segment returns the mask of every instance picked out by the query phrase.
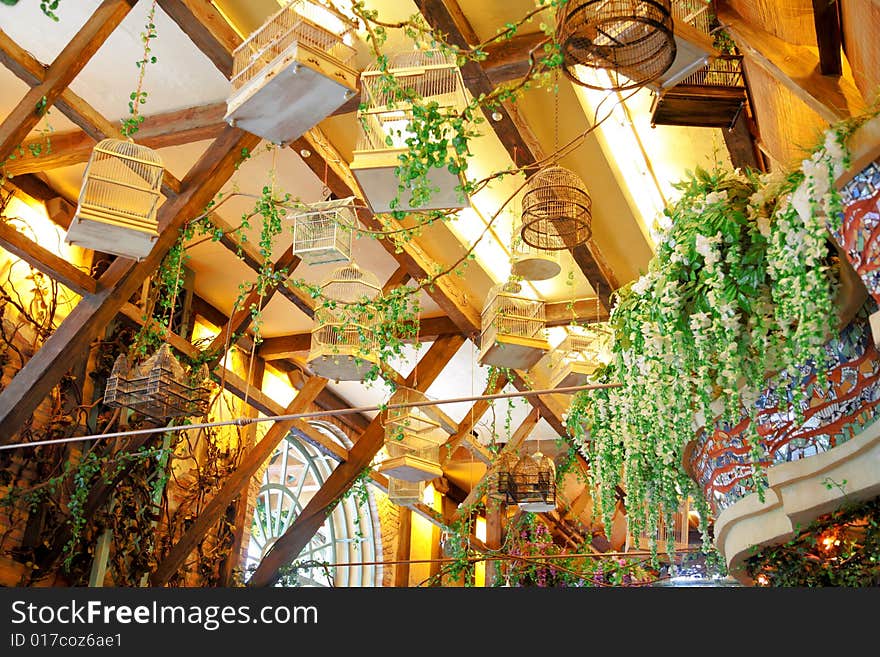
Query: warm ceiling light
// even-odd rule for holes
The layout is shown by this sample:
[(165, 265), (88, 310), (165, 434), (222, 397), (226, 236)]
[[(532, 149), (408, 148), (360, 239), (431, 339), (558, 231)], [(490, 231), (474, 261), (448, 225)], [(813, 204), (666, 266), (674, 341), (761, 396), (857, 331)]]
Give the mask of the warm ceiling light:
[(500, 112), (496, 111), (492, 113), (491, 118), (495, 121), (501, 121), (503, 117), (503, 116)]
[(307, 158), (311, 156), (311, 151), (307, 149), (302, 149), (298, 152), (302, 158)]

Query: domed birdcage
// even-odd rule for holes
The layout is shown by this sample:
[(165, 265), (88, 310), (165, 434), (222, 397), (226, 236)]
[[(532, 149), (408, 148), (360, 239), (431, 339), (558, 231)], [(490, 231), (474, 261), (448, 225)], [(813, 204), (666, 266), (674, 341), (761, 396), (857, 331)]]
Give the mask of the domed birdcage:
[(515, 489), (513, 483), (513, 473), (519, 459), (516, 453), (512, 451), (502, 451), (494, 465), (493, 469), (488, 478), (487, 485), (487, 497), (509, 504), (516, 504), (515, 493)]
[(515, 369), (527, 370), (537, 363), (550, 348), (545, 336), (545, 305), (543, 301), (526, 297), (521, 294), (522, 286), (517, 282), (510, 282), (493, 287), (481, 315), (481, 350), (479, 360), (480, 364)]
[(578, 386), (588, 384), (589, 377), (599, 366), (610, 358), (610, 348), (611, 334), (606, 325), (594, 325), (582, 332), (577, 333), (571, 332), (550, 352), (549, 361), (551, 372), (551, 387), (556, 388)]
[(576, 174), (560, 166), (553, 165), (535, 173), (527, 181), (522, 202), (522, 219), (520, 232), (522, 241), (541, 251), (549, 251), (569, 249), (590, 239), (592, 234), (591, 223), (592, 200), (583, 182)]
[(529, 455), (525, 455), (517, 462), (512, 475), (514, 495), (517, 504), (522, 510), (535, 513), (553, 511), (556, 507), (556, 495), (555, 466), (553, 460), (539, 452)]
[[(427, 178), (433, 191), (429, 199), (417, 199), (414, 203), (407, 192), (399, 192), (400, 182), (395, 171), (400, 165), (399, 157), (410, 149), (407, 139), (418, 138), (410, 127), (414, 114), (412, 97), (419, 103), (436, 103), (438, 111), (443, 114), (456, 114), (465, 108), (468, 102), (464, 83), (454, 54), (437, 51), (407, 51), (390, 55), (385, 69), (375, 62), (362, 72), (360, 79), (362, 103), (358, 115), (363, 131), (355, 150), (350, 168), (373, 212), (464, 208), (469, 206), (469, 200), (460, 188), (462, 183), (461, 173), (451, 171), (444, 159), (428, 171)], [(391, 87), (386, 80), (389, 74), (393, 76), (402, 93)], [(458, 158), (450, 145), (447, 157)], [(447, 141), (452, 141), (450, 135), (443, 135)]]
[(372, 273), (361, 270), (356, 264), (352, 263), (335, 269), (321, 285), (322, 294), (327, 301), (315, 310), (315, 323), (311, 335), (311, 346), (307, 361), (314, 374), (336, 381), (347, 380), (362, 380), (372, 367), (379, 364), (378, 341), (374, 329), (379, 320), (377, 314), (369, 309), (360, 309), (355, 306), (360, 302), (370, 302), (382, 292), (378, 280)]
[(521, 229), (517, 229), (511, 244), (511, 275), (526, 280), (546, 280), (556, 277), (561, 271), (560, 257), (558, 250), (539, 249), (523, 241), (521, 234)]
[(234, 50), (230, 95), (227, 101), (226, 121), (276, 144), (284, 144), (294, 140), (339, 108), (356, 93), (358, 73), (352, 67), (356, 51), (350, 42), (355, 26), (352, 21), (325, 3), (311, 0), (291, 0)]
[[(556, 41), (560, 44), (563, 58), (562, 68), (565, 74), (572, 82), (588, 88), (620, 91), (640, 87), (656, 79), (668, 70), (675, 60), (677, 51), (670, 0), (569, 0), (560, 12), (556, 32)], [(595, 76), (591, 69), (602, 69), (608, 73), (607, 81)]]
[(293, 221), (293, 241), (292, 252), (309, 265), (314, 265), (338, 262), (349, 262), (351, 258), (354, 230), (357, 226), (357, 217), (354, 196), (348, 198), (328, 200), (310, 204), (305, 208), (297, 209), (288, 215)]
[(139, 365), (132, 365), (123, 353), (118, 357), (107, 380), (103, 401), (107, 405), (113, 407), (124, 407), (157, 419), (184, 416), (200, 416), (207, 412), (210, 393), (207, 383), (209, 374), (206, 364), (195, 370), (186, 370), (173, 354), (169, 345), (165, 342), (153, 355)]
[(390, 399), (384, 423), (385, 436), (384, 446), (387, 456), (377, 467), (377, 471), (389, 477), (413, 482), (431, 480), (444, 474), (440, 465), (440, 447), (446, 440), (448, 436), (441, 428), (439, 423), (435, 421), (419, 406), (408, 406), (401, 408), (396, 406), (429, 401), (426, 396), (419, 391), (409, 388), (400, 388)]
[(406, 506), (415, 504), (421, 501), (423, 492), (425, 488), (425, 481), (417, 481), (414, 482), (395, 478), (388, 478), (388, 497), (391, 502), (400, 506)]
[(95, 145), (85, 170), (75, 215), (65, 237), (66, 242), (98, 251), (138, 260), (147, 256), (158, 236), (157, 213), (164, 170), (161, 158), (154, 150), (127, 140), (105, 139)]

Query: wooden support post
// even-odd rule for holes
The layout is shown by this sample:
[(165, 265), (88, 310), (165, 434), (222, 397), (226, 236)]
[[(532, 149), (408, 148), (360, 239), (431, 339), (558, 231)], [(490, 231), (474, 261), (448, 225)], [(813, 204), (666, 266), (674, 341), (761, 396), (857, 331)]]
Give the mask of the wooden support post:
[(842, 76), (841, 43), (841, 30), (838, 0), (812, 0), (815, 27), (819, 52), (820, 68), (822, 74), (828, 76)]
[(394, 567), (394, 587), (409, 587), (409, 582), (410, 568), (407, 562), (410, 558), (411, 539), (412, 527), (412, 510), (406, 507), (400, 507), (398, 516), (397, 543), (395, 554), (395, 559), (397, 562)]
[[(273, 546), (263, 559), (249, 582), (249, 586), (259, 587), (272, 585), (278, 579), (281, 568), (292, 561), (301, 551), (323, 524), (327, 514), (349, 488), (360, 473), (367, 467), (383, 444), (384, 430), (380, 413), (371, 423), (349, 452), (349, 460), (337, 466), (285, 533), (277, 539)], [(460, 336), (450, 336), (436, 341), (417, 364), (407, 380), (407, 384), (421, 391), (427, 390), (464, 341)]]
[[(183, 564), (191, 552), (200, 542), (226, 511), (230, 503), (244, 490), (251, 478), (289, 432), (293, 423), (292, 419), (275, 422), (260, 442), (248, 452), (236, 470), (228, 476), (220, 489), (197, 517), (193, 521), (183, 536), (169, 551), (150, 576), (150, 583), (154, 586), (164, 586)], [(327, 380), (320, 377), (313, 377), (297, 395), (285, 411), (286, 415), (304, 412), (327, 383)]]
[[(504, 506), (499, 500), (491, 499), (486, 503), (486, 524), (487, 528), (486, 541), (486, 547), (491, 550), (497, 550), (501, 548), (503, 541), (503, 516)], [(490, 559), (486, 561), (485, 582), (485, 587), (491, 587), (500, 575), (499, 562)]]
[(73, 38), (64, 48), (48, 69), (42, 81), (31, 89), (0, 125), (0, 162), (5, 161), (26, 138), (29, 132), (37, 125), (47, 109), (51, 107), (62, 91), (66, 89), (108, 37), (129, 12), (137, 0), (104, 0)]
[(178, 237), (178, 230), (210, 201), (232, 174), (244, 148), (253, 149), (260, 139), (230, 126), (206, 151), (183, 180), (184, 191), (177, 197), (163, 204), (158, 215), (161, 232), (149, 255), (138, 263), (125, 258), (117, 258), (99, 279), (97, 292), (82, 299), (40, 349), (16, 375), (0, 395), (0, 444), (8, 444), (42, 400), (58, 382), (69, 366), (69, 354), (84, 350), (101, 329), (122, 307), (141, 284), (156, 268)]

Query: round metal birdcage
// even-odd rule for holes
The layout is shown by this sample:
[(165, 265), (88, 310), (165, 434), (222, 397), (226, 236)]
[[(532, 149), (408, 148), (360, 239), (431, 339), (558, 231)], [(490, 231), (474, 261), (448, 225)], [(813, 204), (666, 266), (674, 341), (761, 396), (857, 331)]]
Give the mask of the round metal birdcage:
[[(619, 91), (638, 88), (656, 79), (669, 69), (675, 59), (677, 50), (673, 29), (671, 0), (569, 0), (560, 13), (556, 31), (556, 41), (560, 43), (563, 57), (562, 70), (572, 82), (588, 88)], [(607, 82), (591, 73), (589, 69), (602, 69), (608, 73)]]
[(516, 453), (512, 451), (504, 451), (499, 456), (495, 467), (488, 480), (487, 495), (491, 498), (507, 503), (514, 503), (516, 502), (512, 476), (519, 459)]
[(321, 290), (326, 302), (315, 310), (315, 324), (311, 336), (311, 347), (307, 362), (315, 374), (333, 380), (362, 380), (372, 367), (378, 364), (378, 341), (374, 329), (379, 319), (377, 314), (361, 304), (370, 302), (381, 293), (381, 287), (376, 276), (359, 268), (354, 262), (335, 269), (321, 284)]
[(527, 180), (522, 202), (522, 220), (520, 232), (522, 241), (538, 250), (549, 251), (569, 249), (590, 239), (592, 233), (591, 198), (579, 176), (567, 169), (554, 165), (537, 172)]
[(551, 459), (540, 452), (536, 452), (531, 455), (524, 455), (517, 463), (513, 470), (512, 479), (516, 503), (523, 510), (529, 512), (546, 512), (555, 509), (556, 501), (555, 466)]

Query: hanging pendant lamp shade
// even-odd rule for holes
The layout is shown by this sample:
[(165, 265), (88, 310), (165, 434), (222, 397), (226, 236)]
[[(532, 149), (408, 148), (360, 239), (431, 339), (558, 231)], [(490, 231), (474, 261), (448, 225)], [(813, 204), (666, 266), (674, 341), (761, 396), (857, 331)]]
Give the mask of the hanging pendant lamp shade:
[(579, 176), (567, 169), (554, 165), (537, 172), (527, 181), (522, 202), (521, 239), (537, 249), (549, 251), (569, 249), (588, 240), (592, 236), (591, 221), (591, 198)]
[[(557, 27), (556, 38), (562, 49), (564, 74), (576, 84), (590, 88), (617, 91), (637, 88), (656, 79), (670, 68), (676, 56), (676, 46), (670, 0), (569, 0), (561, 13)], [(607, 82), (595, 76), (589, 69), (603, 69), (609, 74)]]

